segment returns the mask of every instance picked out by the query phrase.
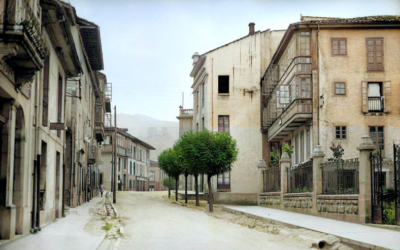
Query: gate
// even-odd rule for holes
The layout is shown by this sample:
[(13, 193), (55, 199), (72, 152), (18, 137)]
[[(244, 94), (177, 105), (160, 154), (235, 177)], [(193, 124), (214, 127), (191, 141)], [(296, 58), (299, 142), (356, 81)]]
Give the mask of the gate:
[(398, 225), (400, 226), (400, 195), (400, 144), (395, 144), (393, 145), (394, 151), (394, 182), (396, 198), (395, 199), (395, 209), (396, 225)]
[(375, 153), (371, 153), (370, 157), (371, 169), (371, 186), (372, 218), (372, 223), (382, 224), (383, 214), (383, 200), (381, 199), (383, 191), (384, 181), (382, 171), (382, 162), (381, 151), (379, 150)]

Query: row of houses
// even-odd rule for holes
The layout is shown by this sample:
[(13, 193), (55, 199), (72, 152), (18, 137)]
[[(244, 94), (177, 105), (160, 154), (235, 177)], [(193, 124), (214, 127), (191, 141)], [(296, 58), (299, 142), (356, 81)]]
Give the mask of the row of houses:
[[(357, 158), (360, 154), (357, 148), (363, 141), (362, 136), (369, 135), (375, 147), (380, 150), (384, 159), (393, 162), (394, 154), (393, 143), (399, 143), (400, 135), (400, 103), (396, 96), (400, 89), (400, 68), (398, 67), (400, 30), (400, 18), (396, 16), (379, 16), (348, 18), (337, 18), (302, 16), (299, 22), (290, 24), (286, 30), (275, 30), (255, 31), (255, 24), (250, 22), (248, 35), (202, 54), (195, 53), (192, 57), (193, 61), (193, 68), (189, 75), (193, 78), (193, 109), (181, 109), (178, 118), (180, 125), (180, 135), (189, 130), (199, 131), (205, 128), (211, 131), (228, 132), (236, 139), (239, 152), (237, 160), (230, 171), (213, 179), (214, 197), (216, 202), (248, 204), (259, 204), (260, 194), (265, 193), (265, 182), (260, 171), (265, 165), (270, 167), (271, 153), (277, 152), (282, 155), (282, 147), (284, 143), (294, 148), (290, 158), (290, 169), (313, 164), (313, 151), (318, 145), (318, 152), (323, 152), (325, 161), (332, 157), (331, 144), (341, 144), (345, 152), (344, 159)], [(392, 178), (393, 164), (385, 164), (383, 168), (383, 181), (389, 186), (395, 182)], [(201, 184), (200, 190), (207, 192), (207, 185)], [(312, 187), (312, 173), (308, 181)], [(205, 178), (200, 177), (200, 183), (204, 183)]]
[(3, 1), (0, 5), (0, 54), (0, 142), (1, 146), (0, 165), (0, 239), (12, 240), (17, 236), (37, 232), (44, 226), (63, 216), (68, 207), (76, 207), (86, 202), (98, 193), (101, 175), (101, 146), (105, 137), (104, 129), (106, 121), (110, 119), (112, 87), (104, 74), (100, 72), (104, 68), (99, 26), (78, 16), (74, 7), (67, 3), (57, 0), (30, 0), (28, 1)]

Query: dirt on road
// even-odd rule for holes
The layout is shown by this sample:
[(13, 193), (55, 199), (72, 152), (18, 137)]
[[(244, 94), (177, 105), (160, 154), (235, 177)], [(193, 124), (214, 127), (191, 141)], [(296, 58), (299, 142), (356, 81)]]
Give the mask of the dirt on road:
[(261, 221), (242, 214), (224, 211), (220, 205), (214, 205), (214, 213), (209, 213), (207, 202), (201, 201), (201, 206), (195, 206), (194, 201), (190, 201), (186, 204), (181, 200), (175, 201), (173, 196), (167, 198), (167, 192), (119, 192), (116, 207), (120, 215), (117, 220), (124, 228), (124, 235), (120, 234), (115, 237), (107, 237), (100, 246), (99, 250), (120, 249), (201, 249), (309, 249), (313, 246), (317, 248), (316, 242), (323, 240), (329, 243), (325, 249), (331, 249), (350, 250), (351, 248), (341, 243), (337, 237), (303, 229), (294, 229)]

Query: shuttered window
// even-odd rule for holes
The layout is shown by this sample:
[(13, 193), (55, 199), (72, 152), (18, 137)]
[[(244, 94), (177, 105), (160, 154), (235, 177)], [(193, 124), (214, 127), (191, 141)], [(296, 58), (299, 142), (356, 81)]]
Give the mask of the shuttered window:
[(220, 115), (222, 116), (218, 116), (218, 132), (229, 132), (229, 116), (225, 115)]
[(383, 42), (383, 38), (367, 38), (366, 40), (367, 54), (367, 71), (383, 71), (384, 69), (384, 51), (383, 47), (384, 43)]

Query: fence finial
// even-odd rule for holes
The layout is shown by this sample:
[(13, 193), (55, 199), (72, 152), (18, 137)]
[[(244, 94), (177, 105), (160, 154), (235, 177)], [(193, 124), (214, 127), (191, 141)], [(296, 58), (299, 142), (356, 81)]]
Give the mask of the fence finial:
[(268, 167), (267, 166), (264, 160), (262, 159), (260, 159), (258, 165), (257, 166), (259, 169), (264, 168), (264, 169)]

